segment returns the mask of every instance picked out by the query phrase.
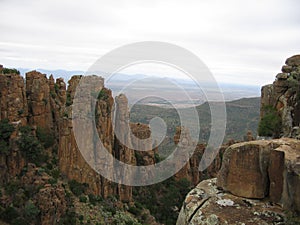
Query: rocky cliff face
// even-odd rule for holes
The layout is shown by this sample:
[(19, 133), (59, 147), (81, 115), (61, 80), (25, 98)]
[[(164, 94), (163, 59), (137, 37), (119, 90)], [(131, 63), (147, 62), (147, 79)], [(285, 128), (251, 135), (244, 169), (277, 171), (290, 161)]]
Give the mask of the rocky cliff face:
[[(74, 76), (69, 80), (67, 89), (64, 80), (60, 78), (55, 81), (52, 75), (48, 78), (35, 70), (26, 74), (26, 79), (23, 79), (19, 74), (15, 73), (4, 74), (0, 72), (0, 120), (7, 119), (16, 127), (16, 132), (13, 133), (10, 142), (15, 151), (10, 151), (8, 155), (0, 154), (1, 177), (2, 183), (8, 181), (9, 177), (13, 177), (21, 172), (22, 168), (27, 164), (26, 160), (20, 152), (17, 145), (18, 135), (18, 128), (22, 126), (30, 126), (36, 135), (42, 131), (45, 136), (53, 136), (54, 141), (48, 148), (48, 153), (51, 157), (53, 149), (58, 148), (58, 159), (60, 172), (69, 179), (88, 184), (90, 192), (94, 194), (103, 196), (105, 198), (111, 195), (118, 195), (120, 200), (128, 202), (132, 200), (132, 188), (120, 185), (116, 185), (97, 174), (85, 161), (77, 147), (76, 141), (73, 132), (71, 116), (73, 100), (77, 86), (83, 76)], [(144, 144), (136, 138), (149, 138), (151, 133), (149, 126), (141, 124), (129, 124), (129, 115), (128, 102), (125, 95), (118, 96), (115, 103), (110, 90), (104, 87), (98, 97), (96, 108), (95, 117), (98, 134), (104, 146), (114, 157), (128, 164), (137, 165), (136, 153), (131, 147), (148, 149), (148, 152), (143, 152), (138, 156), (142, 157), (141, 163), (146, 165), (155, 163), (155, 153), (157, 149), (151, 151), (152, 147), (151, 139), (145, 146), (140, 146)], [(114, 134), (114, 128), (112, 122), (115, 107), (116, 109), (116, 117), (120, 124), (115, 124), (116, 130), (122, 137), (117, 138)], [(129, 135), (132, 128), (134, 137)], [(122, 139), (121, 143), (118, 138)]]
[(101, 189), (101, 180), (99, 175), (88, 165), (78, 149), (73, 131), (73, 126), (71, 116), (73, 99), (75, 94), (76, 88), (80, 81), (81, 76), (73, 76), (69, 82), (69, 85), (67, 90), (66, 103), (65, 107), (63, 107), (63, 114), (62, 118), (58, 121), (59, 127), (59, 145), (58, 152), (59, 166), (61, 171), (68, 179), (72, 180), (76, 180), (77, 182), (84, 183), (88, 184), (91, 192), (100, 195), (109, 193), (103, 193)]
[(38, 126), (49, 131), (53, 130), (54, 124), (50, 100), (50, 80), (48, 80), (45, 74), (42, 74), (36, 71), (26, 73), (26, 92), (27, 102), (29, 103), (28, 112), (29, 112), (28, 121), (30, 125)]
[[(300, 55), (296, 55), (287, 59), (281, 73), (277, 74), (276, 79), (273, 84), (267, 85), (262, 87), (261, 94), (261, 117), (262, 119), (270, 114), (270, 108), (274, 109), (279, 117), (279, 121), (278, 125), (274, 125), (269, 134), (271, 136), (296, 137), (300, 138), (300, 132), (299, 128), (300, 122)], [(274, 122), (277, 118), (272, 118)]]
[[(86, 163), (78, 149), (73, 132), (73, 126), (71, 118), (73, 100), (77, 86), (83, 76), (73, 76), (69, 82), (68, 88), (62, 78), (55, 79), (51, 75), (48, 79), (45, 74), (34, 71), (27, 73), (25, 79), (14, 70), (8, 70), (4, 73), (0, 67), (0, 121), (8, 120), (8, 124), (0, 125), (12, 127), (14, 131), (2, 141), (2, 133), (0, 137), (0, 184), (0, 217), (6, 218), (4, 209), (11, 210), (9, 204), (15, 205), (15, 200), (18, 196), (8, 197), (9, 191), (1, 189), (1, 187), (17, 183), (21, 190), (32, 187), (35, 191), (29, 190), (31, 202), (22, 202), (12, 209), (17, 209), (16, 213), (26, 210), (27, 203), (31, 208), (38, 204), (38, 209), (32, 208), (41, 214), (39, 224), (57, 224), (61, 217), (68, 211), (65, 197), (66, 193), (65, 186), (61, 183), (56, 184), (58, 177), (54, 178), (49, 174), (58, 172), (69, 181), (73, 180), (88, 185), (87, 193), (93, 194), (105, 198), (116, 195), (121, 202), (132, 202), (132, 187), (117, 185), (101, 176), (97, 173)], [(142, 153), (140, 163), (146, 165), (155, 163), (155, 149), (151, 152), (152, 144), (151, 139), (144, 147), (142, 142), (133, 143), (130, 131), (132, 129), (134, 137), (143, 138), (149, 138), (151, 133), (149, 126), (142, 124), (130, 124), (127, 96), (121, 95), (116, 98), (116, 105), (110, 89), (103, 87), (97, 99), (95, 114), (96, 127), (100, 139), (108, 151), (119, 160), (132, 165), (137, 165), (137, 156), (135, 151), (126, 145), (151, 150)], [(30, 140), (34, 147), (21, 151), (19, 143), (24, 127), (29, 128)], [(32, 155), (35, 155), (35, 148), (42, 149), (45, 160), (37, 167), (32, 163)], [(115, 136), (112, 122), (115, 108), (117, 117), (120, 124), (115, 125), (125, 141), (125, 145)], [(23, 219), (23, 215), (21, 215), (15, 219)], [(45, 168), (47, 169), (47, 173), (41, 172)], [(37, 139), (41, 143), (37, 144)], [(107, 163), (103, 161), (98, 163)]]
[[(12, 123), (14, 127), (21, 125), (26, 125), (27, 121), (28, 111), (24, 79), (19, 75), (14, 73), (10, 74), (0, 74), (0, 120), (8, 119)], [(0, 183), (2, 184), (6, 182), (12, 177), (20, 173), (21, 169), (25, 166), (25, 161), (20, 152), (17, 146), (15, 139), (11, 139), (10, 143), (12, 147), (12, 151), (10, 151), (6, 154), (0, 154), (0, 169), (1, 167), (0, 178), (1, 176)], [(11, 135), (15, 137), (18, 134), (15, 132)]]
[(10, 121), (16, 123), (20, 123), (23, 125), (27, 125), (28, 107), (26, 97), (26, 89), (24, 79), (20, 75), (16, 74), (0, 74), (0, 120), (7, 118)]

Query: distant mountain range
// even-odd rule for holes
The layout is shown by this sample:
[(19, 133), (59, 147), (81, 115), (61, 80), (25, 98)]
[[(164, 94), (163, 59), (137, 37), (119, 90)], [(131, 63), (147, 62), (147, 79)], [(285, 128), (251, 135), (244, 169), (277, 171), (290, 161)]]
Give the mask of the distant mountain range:
[(65, 81), (67, 81), (74, 75), (80, 75), (84, 74), (84, 71), (77, 70), (71, 71), (59, 69), (55, 70), (50, 70), (38, 68), (37, 69), (19, 68), (17, 68), (23, 76), (24, 75), (28, 72), (34, 70), (35, 70), (48, 75), (48, 76), (52, 74), (55, 78), (59, 78), (60, 77), (64, 78)]
[[(206, 100), (207, 102), (206, 95), (201, 89), (201, 83), (200, 88), (193, 80), (167, 77), (151, 76), (143, 74), (138, 74), (128, 75), (130, 74), (117, 73), (105, 80), (105, 86), (112, 90), (114, 96), (124, 92), (128, 98), (130, 104), (138, 103), (164, 107), (170, 107), (171, 104), (181, 107), (188, 107), (203, 104)], [(260, 96), (260, 87), (251, 85), (242, 85), (226, 83), (218, 83), (225, 100), (230, 101), (242, 98), (256, 97)], [(62, 70), (48, 70), (39, 68), (35, 70), (50, 76), (51, 73), (55, 78), (62, 77), (67, 81), (74, 75), (81, 75), (86, 73), (84, 71), (76, 70), (72, 71)], [(212, 88), (206, 83), (202, 83), (207, 87), (207, 92), (212, 96), (216, 98), (212, 100), (220, 101), (217, 97), (216, 90)], [(27, 72), (33, 69), (17, 68), (23, 76)]]

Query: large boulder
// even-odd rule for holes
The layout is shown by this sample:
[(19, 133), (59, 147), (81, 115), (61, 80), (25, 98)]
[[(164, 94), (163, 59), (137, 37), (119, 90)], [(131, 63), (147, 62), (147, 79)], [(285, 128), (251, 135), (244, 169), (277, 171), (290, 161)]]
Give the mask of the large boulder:
[(263, 199), (268, 197), (270, 201), (281, 204), (284, 209), (300, 212), (300, 141), (295, 139), (283, 138), (284, 139), (270, 140), (263, 140), (247, 142), (231, 145), (225, 152), (221, 169), (218, 175), (218, 180), (217, 185), (224, 190), (241, 197), (257, 199)]

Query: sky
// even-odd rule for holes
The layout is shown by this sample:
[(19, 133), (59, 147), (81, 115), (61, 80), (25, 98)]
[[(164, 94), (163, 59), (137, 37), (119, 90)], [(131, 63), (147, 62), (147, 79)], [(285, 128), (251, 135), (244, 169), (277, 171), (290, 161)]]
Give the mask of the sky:
[[(53, 70), (58, 69), (86, 71), (96, 60), (108, 52), (123, 45), (141, 41), (161, 41), (178, 45), (196, 54), (208, 67), (218, 81), (228, 83), (262, 85), (272, 82), (284, 63), (286, 58), (296, 54), (300, 54), (300, 1), (296, 0), (218, 0), (153, 0), (149, 1), (133, 0), (87, 0), (83, 1), (69, 0), (0, 0), (0, 63), (6, 67), (25, 68), (35, 69), (40, 68)], [(132, 73), (165, 74), (166, 70), (143, 67), (137, 67), (125, 71)]]

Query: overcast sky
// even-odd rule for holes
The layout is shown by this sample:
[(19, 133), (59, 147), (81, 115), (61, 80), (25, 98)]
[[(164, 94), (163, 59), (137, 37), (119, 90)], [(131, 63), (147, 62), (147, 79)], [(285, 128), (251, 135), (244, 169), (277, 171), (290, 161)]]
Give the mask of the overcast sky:
[[(246, 1), (240, 0), (230, 1), (199, 0), (195, 1), (183, 0), (148, 1), (136, 0), (112, 0), (108, 1), (98, 0), (77, 1), (73, 0), (28, 0), (24, 1), (10, 0), (0, 0), (0, 63), (7, 67), (13, 67), (76, 70), (86, 70), (101, 56), (114, 48), (137, 41), (162, 41), (176, 44), (193, 52), (210, 68), (218, 81), (230, 83), (256, 84), (260, 85), (272, 82), (284, 63), (286, 58), (296, 54), (300, 54), (300, 0), (258, 0)], [(134, 71), (139, 74), (146, 71)]]

